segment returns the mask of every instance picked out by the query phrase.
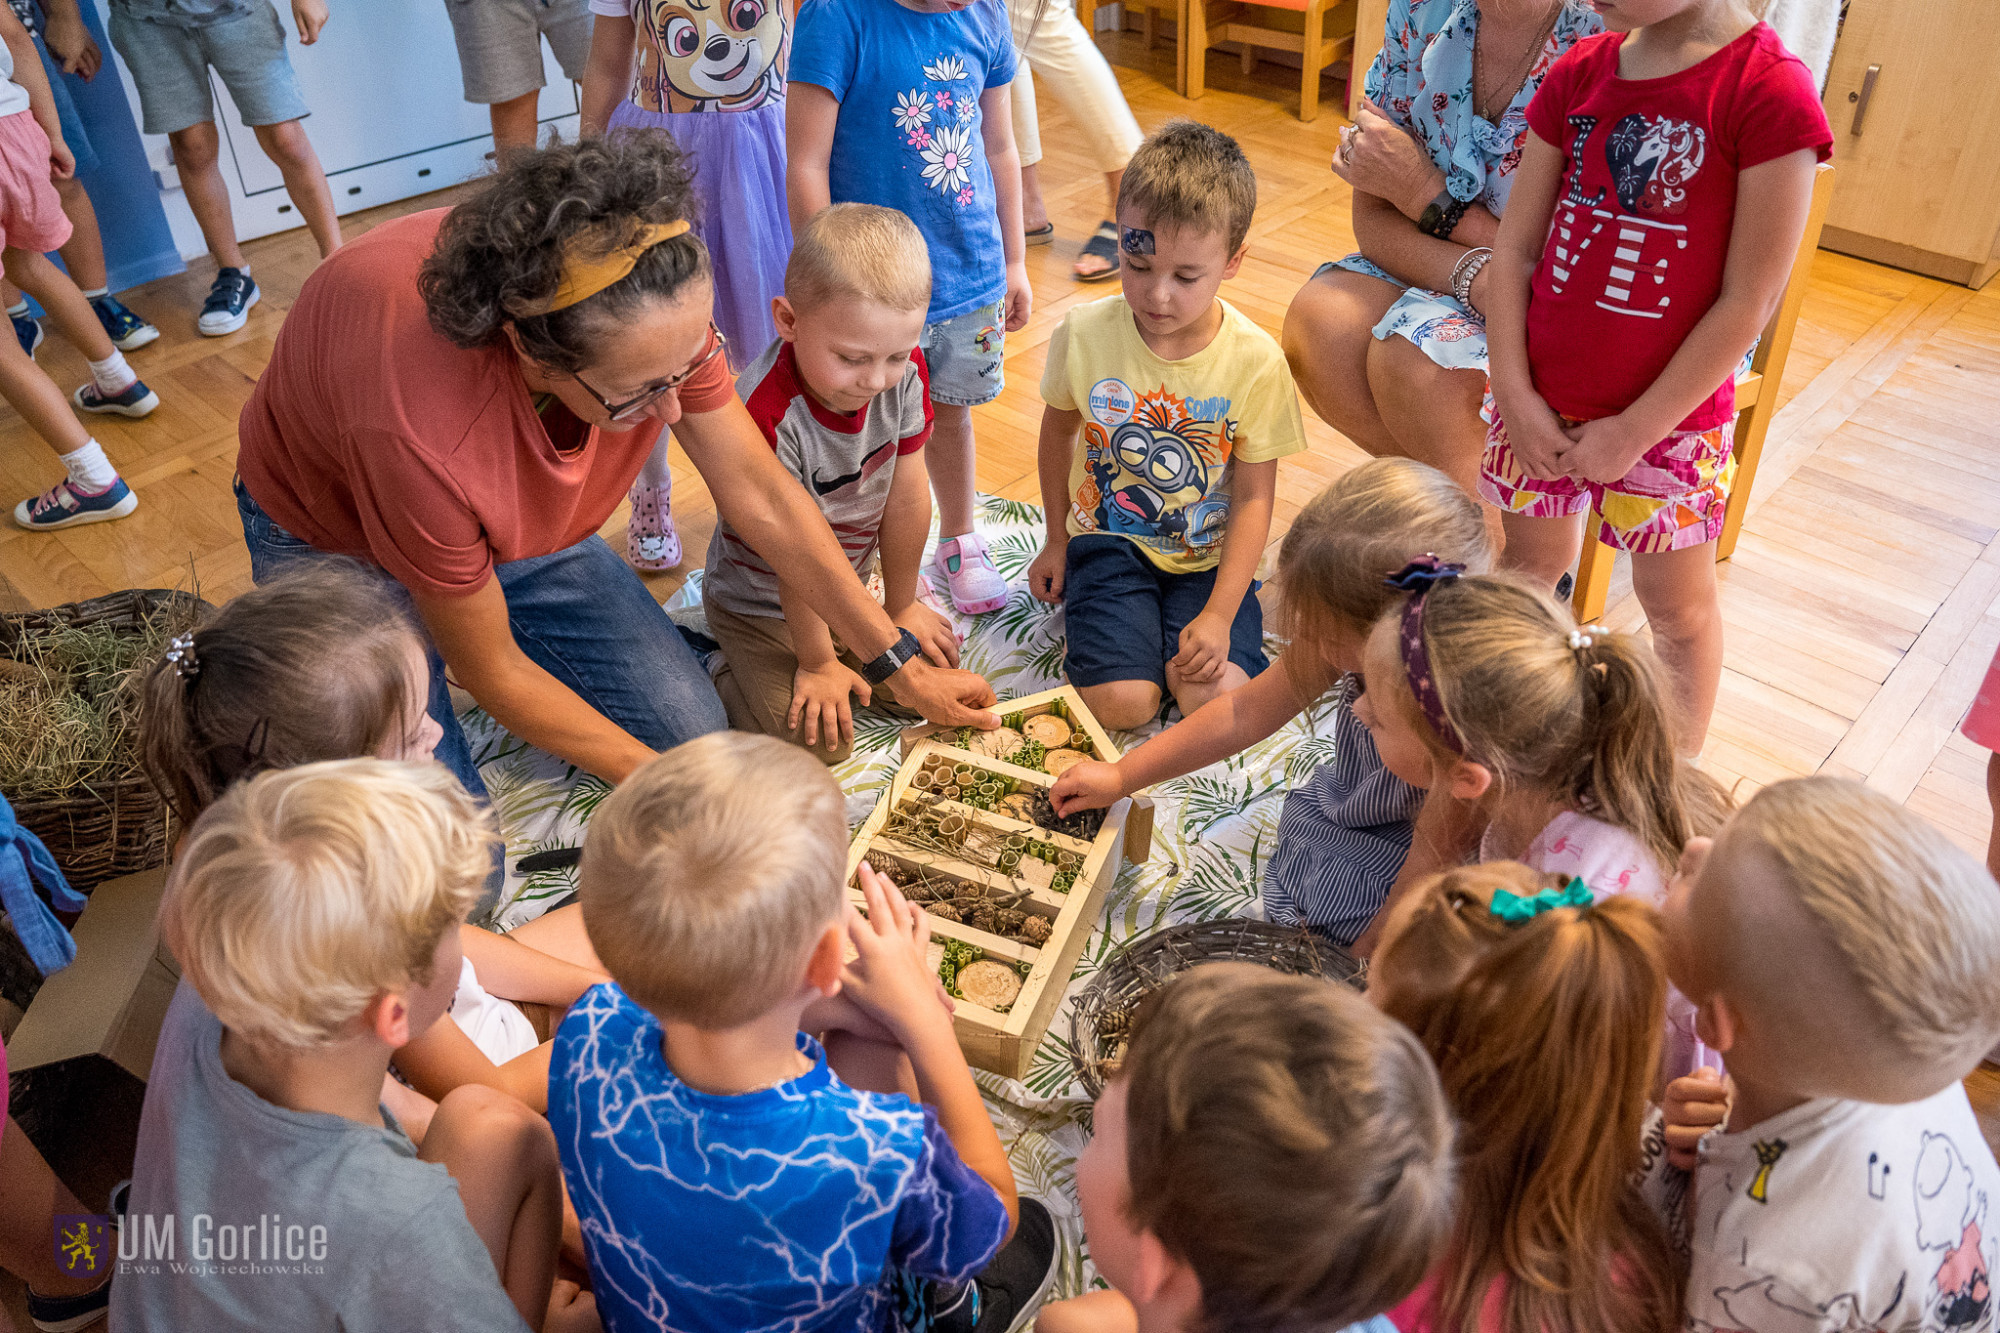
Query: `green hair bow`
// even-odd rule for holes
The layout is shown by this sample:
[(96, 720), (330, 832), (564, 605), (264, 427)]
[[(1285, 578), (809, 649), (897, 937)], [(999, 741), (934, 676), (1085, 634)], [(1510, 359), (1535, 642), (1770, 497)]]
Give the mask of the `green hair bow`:
[(1580, 878), (1568, 877), (1561, 888), (1545, 889), (1531, 896), (1520, 896), (1506, 890), (1496, 890), (1489, 909), (1493, 915), (1513, 925), (1526, 923), (1543, 912), (1566, 907), (1589, 907), (1594, 900), (1591, 890)]

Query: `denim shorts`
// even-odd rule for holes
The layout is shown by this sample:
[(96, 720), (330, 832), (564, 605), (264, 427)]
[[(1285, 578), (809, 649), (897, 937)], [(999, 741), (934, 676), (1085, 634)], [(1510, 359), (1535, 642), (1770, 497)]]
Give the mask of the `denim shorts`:
[(257, 127), (298, 120), (310, 114), (286, 51), (286, 35), (275, 8), (265, 0), (245, 14), (195, 28), (134, 17), (115, 5), (110, 10), (109, 36), (130, 70), (140, 96), (144, 133), (171, 134), (215, 119), (208, 71), (212, 67), (237, 105), (246, 126)]
[(921, 345), (929, 374), (930, 395), (933, 402), (957, 406), (976, 406), (996, 399), (1004, 386), (1005, 299), (938, 323), (926, 324)]
[[(1067, 549), (1063, 597), (1067, 640), (1064, 668), (1072, 685), (1083, 687), (1123, 680), (1149, 680), (1166, 690), (1165, 663), (1179, 654), (1179, 633), (1206, 608), (1217, 570), (1173, 574), (1157, 567), (1137, 544), (1121, 536), (1100, 533), (1071, 536)], [(1229, 660), (1254, 678), (1269, 665), (1262, 648), (1263, 626), (1255, 582), (1238, 607), (1230, 632)]]

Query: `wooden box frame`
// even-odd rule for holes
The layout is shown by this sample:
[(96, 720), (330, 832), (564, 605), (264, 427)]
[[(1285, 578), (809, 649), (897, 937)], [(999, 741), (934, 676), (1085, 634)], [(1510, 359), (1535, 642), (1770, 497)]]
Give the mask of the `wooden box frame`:
[[(1031, 966), (1015, 1003), (1004, 1014), (956, 999), (955, 1031), (970, 1064), (1008, 1077), (1023, 1078), (1063, 998), (1084, 945), (1124, 859), (1142, 863), (1150, 854), (1153, 802), (1144, 796), (1120, 799), (1109, 808), (1099, 833), (1087, 842), (957, 802), (939, 801), (937, 808), (964, 817), (970, 825), (1001, 833), (1034, 832), (1036, 839), (1083, 857), (1074, 882), (1066, 894), (1034, 886), (1020, 905), (1052, 919), (1049, 939), (1038, 948), (963, 924), (932, 917), (933, 942), (949, 939), (973, 945), (988, 959)], [(900, 845), (877, 849), (876, 843), (891, 815), (912, 799), (911, 781), (935, 754), (1010, 778), (1020, 785), (1053, 786), (1054, 776), (955, 748), (940, 736), (951, 734), (941, 727), (926, 725), (907, 729), (902, 738), (903, 761), (883, 797), (852, 839), (846, 871), (850, 894), (858, 904), (857, 869), (871, 850), (886, 850), (908, 864), (925, 865), (962, 879), (990, 884), (1010, 882), (999, 873)], [(1002, 703), (995, 710), (1005, 717), (1067, 712), (1069, 722), (1088, 737), (1096, 757), (1115, 762), (1121, 755), (1072, 687), (1066, 686)]]

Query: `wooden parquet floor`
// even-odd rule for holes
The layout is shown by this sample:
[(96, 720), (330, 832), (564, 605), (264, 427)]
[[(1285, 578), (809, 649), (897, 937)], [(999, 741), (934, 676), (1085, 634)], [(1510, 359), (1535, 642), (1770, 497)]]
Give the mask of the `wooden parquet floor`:
[[(1820, 770), (1860, 777), (1923, 813), (1968, 847), (1983, 850), (1990, 823), (1983, 778), (1986, 755), (1955, 733), (2000, 634), (2000, 289), (1980, 293), (1823, 251), (1817, 259), (1746, 531), (1721, 580), (1729, 635), (1727, 673), (1705, 762), (1720, 777), (1753, 785)], [(164, 402), (150, 420), (97, 422), (98, 436), (142, 498), (137, 515), (123, 522), (40, 536), (0, 525), (0, 608), (44, 606), (127, 587), (198, 583), (212, 600), (244, 589), (250, 577), (231, 492), (236, 419), (315, 253), (302, 230), (248, 246), (265, 297), (244, 330), (223, 340), (196, 337), (191, 324), (213, 270), (206, 265), (127, 295), (165, 334), (133, 361)], [(1103, 38), (1143, 125), (1191, 114), (1236, 135), (1258, 167), (1261, 203), (1246, 265), (1224, 295), (1275, 333), (1291, 296), (1319, 262), (1352, 249), (1348, 189), (1326, 168), (1341, 124), (1337, 80), (1315, 124), (1295, 120), (1295, 76), (1270, 64), (1246, 78), (1231, 61), (1212, 60), (1213, 90), (1193, 104), (1173, 95), (1171, 47), (1148, 53), (1135, 33)], [(1102, 180), (1065, 130), (1059, 101), (1046, 93), (1044, 187), (1059, 241), (1029, 252), (1038, 301), (1032, 325), (1008, 341), (1006, 394), (977, 413), (982, 489), (1034, 501), (1039, 378), (1048, 334), (1065, 309), (1110, 290), (1071, 282), (1067, 268), (1103, 209)], [(1280, 469), (1279, 530), (1311, 495), (1362, 458), (1357, 448), (1307, 413), (1312, 450)], [(9, 504), (54, 480), (53, 457), (14, 414), (0, 406), (0, 493)], [(714, 510), (699, 477), (679, 459), (674, 508), (692, 559), (704, 552)], [(41, 360), (67, 388), (85, 377), (78, 354), (52, 337)], [(350, 237), (398, 213), (450, 201), (450, 192), (344, 219)], [(1624, 629), (1643, 622), (1622, 576), (1606, 619)], [(622, 550), (622, 510), (605, 533)], [(654, 580), (661, 597), (679, 582), (672, 573)]]

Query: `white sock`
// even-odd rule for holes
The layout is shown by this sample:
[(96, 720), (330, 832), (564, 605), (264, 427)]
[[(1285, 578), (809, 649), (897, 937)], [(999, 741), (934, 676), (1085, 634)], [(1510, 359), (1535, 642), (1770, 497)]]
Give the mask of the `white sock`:
[(5, 313), (11, 318), (26, 318), (29, 313), (29, 304), (25, 297), (16, 304), (7, 308)]
[(101, 492), (119, 480), (118, 474), (98, 443), (93, 439), (86, 446), (60, 456), (71, 482), (76, 488), (93, 494)]
[(109, 291), (108, 287), (101, 287), (96, 289), (83, 290), (82, 294), (88, 301), (94, 301), (98, 299), (109, 295)]
[(101, 361), (90, 361), (89, 366), (93, 381), (100, 394), (109, 397), (114, 397), (126, 391), (137, 379), (122, 354), (114, 348), (109, 357)]

